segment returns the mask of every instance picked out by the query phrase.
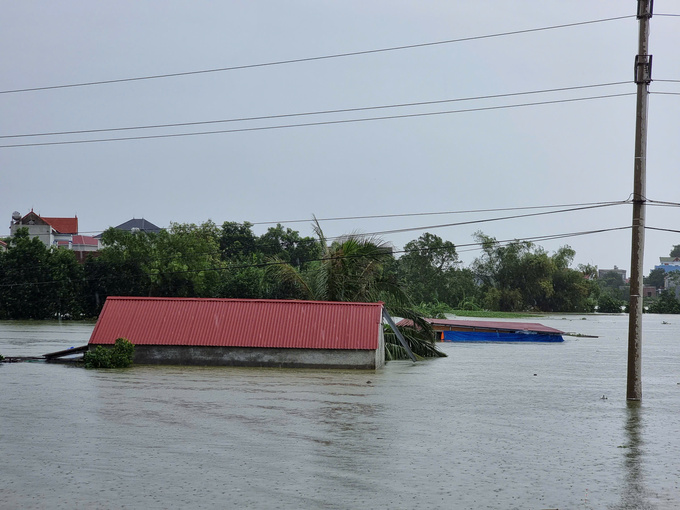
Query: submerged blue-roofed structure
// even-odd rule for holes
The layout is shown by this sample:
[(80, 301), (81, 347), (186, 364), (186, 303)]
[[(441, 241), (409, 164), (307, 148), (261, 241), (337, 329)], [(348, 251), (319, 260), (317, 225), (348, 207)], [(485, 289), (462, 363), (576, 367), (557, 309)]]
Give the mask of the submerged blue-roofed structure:
[[(491, 321), (425, 318), (435, 331), (438, 340), (446, 342), (563, 342), (563, 331), (536, 323), (532, 323), (508, 321)], [(397, 325), (405, 325), (410, 321), (402, 320)]]
[(526, 331), (483, 331), (479, 330), (475, 331), (461, 331), (450, 330), (441, 332), (441, 340), (445, 342), (563, 342), (564, 340), (561, 334), (549, 334)]

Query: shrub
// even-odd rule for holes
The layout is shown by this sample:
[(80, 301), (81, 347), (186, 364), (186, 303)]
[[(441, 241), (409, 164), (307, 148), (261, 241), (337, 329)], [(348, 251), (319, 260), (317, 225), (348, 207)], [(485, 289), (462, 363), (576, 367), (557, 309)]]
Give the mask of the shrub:
[(103, 346), (97, 346), (94, 350), (86, 352), (84, 358), (85, 368), (126, 368), (131, 366), (134, 358), (134, 345), (125, 338), (118, 338), (112, 348), (108, 348)]
[(680, 302), (676, 298), (673, 292), (666, 290), (661, 293), (660, 297), (653, 301), (648, 308), (648, 313), (673, 314), (680, 314)]
[(446, 314), (451, 314), (455, 312), (448, 304), (438, 301), (427, 303), (421, 303), (414, 308), (418, 313), (425, 317), (431, 318), (442, 319), (446, 319)]
[(606, 292), (601, 294), (598, 300), (598, 312), (603, 313), (621, 313), (625, 302), (617, 298)]

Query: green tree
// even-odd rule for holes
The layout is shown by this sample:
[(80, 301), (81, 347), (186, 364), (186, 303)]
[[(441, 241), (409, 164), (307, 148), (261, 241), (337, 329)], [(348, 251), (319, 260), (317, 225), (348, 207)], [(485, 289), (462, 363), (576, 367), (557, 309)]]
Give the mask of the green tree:
[(78, 263), (75, 255), (72, 250), (64, 249), (51, 250), (50, 259), (51, 280), (53, 281), (52, 297), (54, 309), (56, 314), (61, 317), (66, 316), (73, 318), (80, 318), (83, 314), (85, 310), (83, 304), (83, 295), (85, 287), (84, 274), (82, 265)]
[(405, 254), (398, 259), (398, 271), (400, 280), (411, 298), (414, 302), (423, 303), (443, 302), (451, 306), (457, 306), (466, 300), (475, 300), (478, 290), (472, 271), (458, 267), (460, 263), (454, 244), (449, 241), (444, 241), (438, 236), (426, 232), (416, 240), (408, 242), (405, 246)]
[(150, 275), (152, 295), (159, 296), (194, 297), (214, 297), (217, 292), (221, 263), (217, 229), (214, 223), (208, 221), (201, 225), (172, 223), (169, 229), (160, 231), (155, 238), (154, 255), (145, 268)]
[(0, 288), (4, 289), (0, 294), (0, 318), (9, 319), (42, 319), (65, 315), (80, 316), (80, 299), (83, 276), (82, 271), (71, 251), (64, 249), (47, 248), (37, 237), (30, 237), (27, 229), (21, 229), (9, 240), (7, 252), (0, 253)]
[[(245, 299), (266, 298), (273, 298), (278, 297), (272, 289), (275, 284), (271, 282), (272, 278), (268, 275), (263, 257), (259, 254), (252, 254), (249, 260), (243, 257), (238, 261), (228, 261), (224, 263), (223, 269), (220, 273), (220, 280), (218, 297), (225, 298), (241, 298)], [(294, 297), (286, 295), (281, 297)]]
[(658, 289), (663, 288), (665, 283), (665, 278), (666, 272), (661, 268), (657, 268), (652, 270), (651, 269), (649, 276), (644, 278), (644, 283), (647, 285), (652, 285)]
[(316, 260), (321, 254), (321, 246), (315, 238), (311, 237), (301, 237), (298, 232), (289, 228), (285, 228), (278, 223), (276, 227), (270, 227), (267, 232), (258, 238), (257, 243), (260, 252), (266, 257), (277, 257), (297, 267), (300, 267), (309, 261)]
[(561, 248), (551, 256), (541, 248), (525, 241), (514, 241), (503, 246), (493, 238), (478, 232), (475, 237), (482, 247), (483, 254), (474, 261), (473, 270), (481, 283), (486, 307), (493, 310), (510, 311), (536, 310), (543, 311), (587, 311), (592, 309), (593, 303), (591, 297), (593, 286), (582, 272), (570, 268), (575, 252), (567, 246)]
[(669, 256), (672, 257), (680, 257), (680, 244), (678, 245), (674, 245), (671, 251)]
[(102, 234), (103, 248), (99, 257), (86, 263), (86, 270), (91, 283), (89, 294), (89, 309), (100, 307), (107, 295), (134, 295), (189, 297), (213, 297), (218, 295), (221, 264), (219, 241), (220, 232), (213, 222), (208, 221), (201, 225), (173, 223), (170, 228), (156, 233), (123, 231), (111, 228)]
[(598, 300), (598, 306), (597, 310), (601, 313), (621, 313), (625, 302), (608, 292), (604, 292), (599, 295)]
[(608, 271), (601, 275), (597, 280), (597, 284), (603, 293), (607, 293), (614, 297), (614, 298), (627, 301), (629, 293), (628, 287), (622, 277), (621, 274), (613, 271)]
[(648, 308), (648, 313), (671, 314), (680, 314), (680, 303), (676, 297), (674, 291), (665, 290), (661, 294)]
[(257, 252), (257, 237), (252, 231), (252, 224), (248, 222), (241, 223), (233, 222), (223, 222), (219, 236), (219, 245), (223, 259), (231, 259), (248, 258), (252, 255)]
[(590, 277), (592, 273), (587, 266), (579, 266), (577, 270), (571, 269), (570, 267), (576, 252), (567, 245), (558, 249), (551, 259), (553, 264), (552, 283), (552, 292), (543, 305), (543, 309), (552, 311), (575, 312), (594, 312), (595, 305), (596, 285)]

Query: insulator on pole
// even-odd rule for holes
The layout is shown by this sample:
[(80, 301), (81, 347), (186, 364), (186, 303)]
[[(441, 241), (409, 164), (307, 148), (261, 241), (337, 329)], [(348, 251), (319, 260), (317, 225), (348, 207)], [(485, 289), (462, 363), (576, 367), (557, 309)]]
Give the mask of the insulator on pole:
[(649, 84), (652, 80), (651, 76), (652, 70), (652, 55), (636, 55), (635, 59), (634, 80), (636, 84)]

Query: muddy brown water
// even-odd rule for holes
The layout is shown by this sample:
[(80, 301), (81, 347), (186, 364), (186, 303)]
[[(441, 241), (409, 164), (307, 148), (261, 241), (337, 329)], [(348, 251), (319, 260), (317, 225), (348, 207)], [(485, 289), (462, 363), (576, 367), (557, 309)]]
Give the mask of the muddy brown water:
[[(627, 316), (552, 316), (536, 322), (600, 338), (568, 337), (562, 344), (440, 344), (450, 357), (423, 362), (391, 362), (381, 371), (347, 371), (137, 366), (126, 370), (93, 370), (41, 363), (0, 364), (0, 508), (148, 508), (415, 509), (680, 508), (680, 316), (644, 316), (642, 404), (626, 404)], [(6, 356), (33, 356), (85, 344), (95, 324), (75, 322), (5, 322), (0, 322), (0, 353)]]

